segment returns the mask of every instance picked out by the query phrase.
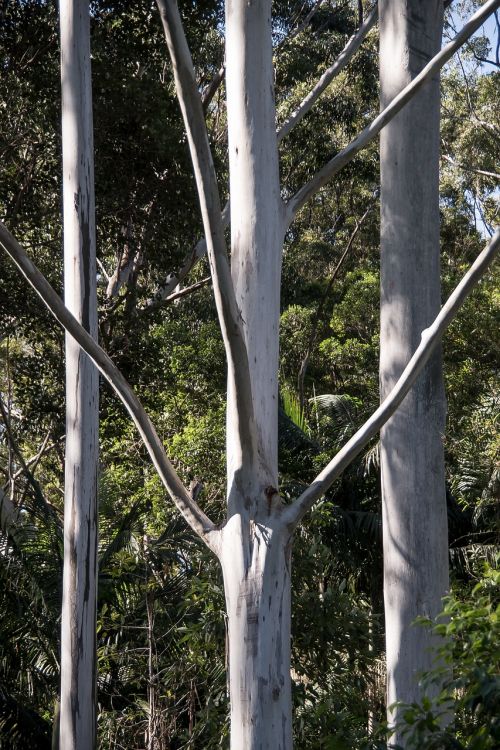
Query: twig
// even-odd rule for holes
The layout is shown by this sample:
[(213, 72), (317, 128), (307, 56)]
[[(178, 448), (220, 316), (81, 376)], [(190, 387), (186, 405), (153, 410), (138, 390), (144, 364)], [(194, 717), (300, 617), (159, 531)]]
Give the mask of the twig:
[(189, 295), (193, 292), (211, 283), (213, 277), (209, 276), (183, 289), (168, 296), (165, 301), (167, 302), (171, 302), (183, 297)]
[(500, 174), (479, 169), (473, 167), (469, 165), (465, 165), (457, 162), (452, 159), (449, 155), (443, 154), (442, 158), (454, 166), (463, 170), (466, 171), (490, 177), (497, 179), (500, 179)]

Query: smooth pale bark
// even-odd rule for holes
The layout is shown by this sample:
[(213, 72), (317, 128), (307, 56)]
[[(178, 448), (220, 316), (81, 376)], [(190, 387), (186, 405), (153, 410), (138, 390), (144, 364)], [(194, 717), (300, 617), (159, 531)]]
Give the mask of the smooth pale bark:
[[(368, 146), (384, 126), (410, 99), (428, 76), (439, 70), (479, 27), (500, 5), (500, 0), (488, 0), (469, 20), (455, 38), (440, 51), (430, 64), (431, 70), (423, 70), (421, 75), (412, 81), (408, 89), (403, 92), (368, 126), (359, 135), (356, 139), (329, 161), (311, 181), (305, 185), (288, 201), (287, 224), (291, 223), (302, 206), (308, 201), (361, 150)], [(277, 131), (278, 142), (294, 127), (311, 108), (325, 88), (350, 60), (375, 21), (375, 17), (370, 14), (356, 34), (352, 37), (335, 63), (326, 71), (312, 90), (305, 98), (291, 117), (293, 121), (289, 129), (287, 122)], [(145, 313), (161, 304), (186, 277), (201, 258), (205, 256), (207, 247), (204, 237), (194, 247), (185, 258), (183, 266), (177, 274), (169, 274), (164, 284), (152, 298), (146, 302), (140, 312)], [(229, 203), (227, 203), (222, 214), (223, 227), (229, 224)]]
[[(437, 74), (440, 70), (453, 55), (474, 33), (480, 26), (500, 5), (500, 0), (487, 0), (470, 18), (458, 34), (429, 61), (392, 100), (388, 101), (380, 113), (352, 142), (336, 155), (306, 184), (301, 188), (297, 192), (287, 203), (287, 222), (291, 223), (300, 209), (349, 162), (354, 158), (356, 154), (368, 146), (381, 131), (395, 116), (416, 94), (429, 78)], [(423, 64), (427, 62), (424, 55)]]
[[(231, 209), (231, 268), (237, 303), (241, 313), (251, 376), (255, 420), (257, 428), (261, 479), (264, 486), (277, 487), (278, 333), (279, 327), (281, 258), (284, 235), (283, 208), (280, 192), (277, 141), (275, 126), (274, 78), (271, 37), (271, 1), (267, 0), (249, 3), (244, 0), (229, 0), (226, 4), (226, 73)], [(234, 396), (231, 389), (228, 394), (228, 445), (234, 440), (231, 412), (235, 409)], [(228, 455), (228, 479), (230, 488), (236, 468)]]
[(304, 98), (299, 105), (283, 124), (278, 131), (278, 140), (280, 143), (302, 119), (310, 110), (317, 100), (330, 84), (333, 80), (349, 63), (363, 42), (369, 32), (377, 22), (378, 16), (378, 6), (376, 3), (360, 27), (351, 37), (335, 61), (322, 75), (314, 87)]
[(292, 744), (291, 725), (290, 644), (290, 565), (288, 549), (290, 534), (279, 522), (281, 503), (278, 492), (277, 432), (279, 329), (281, 258), (284, 235), (283, 206), (280, 193), (271, 34), (271, 1), (267, 0), (249, 3), (244, 0), (229, 0), (226, 4), (226, 76), (231, 208), (231, 270), (237, 305), (240, 311), (249, 364), (258, 454), (251, 484), (241, 481), (245, 476), (240, 456), (233, 449), (237, 445), (236, 396), (229, 380), (227, 403), (227, 444), (228, 520), (223, 530), (220, 558), (224, 575), (229, 631), (229, 676), (231, 707), (231, 749), (236, 750), (289, 750)]
[[(318, 81), (289, 117), (277, 130), (277, 139), (279, 144), (306, 115), (335, 78), (350, 62), (370, 31), (376, 23), (378, 16), (378, 9), (376, 5), (365, 20), (362, 25), (349, 40), (333, 64), (323, 73)], [(202, 237), (186, 256), (182, 268), (175, 274), (169, 274), (164, 283), (151, 299), (147, 300), (141, 311), (144, 312), (155, 308), (165, 302), (171, 302), (174, 298), (172, 293), (179, 283), (183, 282), (192, 269), (206, 253), (207, 249), (206, 239)], [(201, 96), (203, 108), (206, 109), (206, 103), (217, 86), (226, 69), (222, 68), (215, 77), (206, 93)], [(224, 229), (229, 225), (229, 212), (230, 206), (229, 202), (225, 206), (221, 216)], [(300, 33), (308, 25), (305, 23), (296, 33)], [(314, 14), (312, 10), (308, 16), (309, 20)]]
[(248, 361), (248, 351), (245, 339), (244, 324), (231, 276), (225, 242), (217, 180), (192, 60), (184, 33), (176, 0), (157, 0), (172, 62), (177, 93), (186, 129), (196, 182), (207, 245), (215, 299), (221, 332), (224, 340), (227, 361), (228, 391), (231, 395), (232, 408), (228, 408), (228, 431), (231, 436), (231, 450), (227, 453), (235, 458), (240, 478), (248, 488), (253, 482), (254, 468), (257, 462), (257, 452), (254, 405), (252, 401), (251, 372)]
[[(96, 743), (96, 601), (98, 520), (97, 515), (98, 430), (99, 382), (96, 367), (68, 333), (66, 339), (66, 424), (63, 597), (61, 633), (61, 672), (60, 747), (66, 750), (94, 750)], [(92, 110), (88, 0), (66, 0), (60, 4), (63, 172), (64, 293), (66, 305), (90, 335), (97, 338), (97, 320)]]
[[(397, 413), (386, 423), (381, 432), (381, 462), (387, 674), (387, 703), (419, 701), (422, 697), (417, 675), (432, 667), (436, 654), (428, 632), (412, 624), (418, 616), (434, 618), (442, 610), (442, 598), (448, 590), (448, 541), (443, 442), (446, 411), (440, 351), (436, 351)], [(436, 73), (402, 111), (386, 126), (381, 135), (381, 306), (380, 383), (382, 400), (390, 392), (420, 340), (421, 333), (435, 317), (440, 307), (439, 152), (440, 95), (439, 77)], [(380, 76), (382, 109), (402, 90), (440, 49), (443, 13), (442, 0), (380, 0)], [(390, 723), (400, 718), (398, 709), (388, 713)], [(396, 731), (392, 741), (404, 746), (404, 738)]]
[(435, 348), (439, 345), (444, 332), (456, 315), (464, 301), (495, 259), (500, 250), (500, 230), (497, 230), (487, 247), (482, 251), (443, 306), (431, 325), (421, 333), (420, 343), (393, 388), (370, 418), (363, 424), (323, 470), (318, 475), (308, 488), (290, 505), (283, 510), (281, 517), (283, 523), (287, 524), (289, 528), (294, 528), (316, 501), (320, 499), (339, 476), (360, 453), (372, 438), (377, 434), (403, 401), (416, 381)]
[(278, 509), (274, 503), (266, 517), (253, 519), (239, 513), (233, 514), (222, 529), (220, 561), (222, 565), (228, 622), (230, 707), (231, 711), (231, 750), (292, 750), (292, 721), (290, 659), (291, 589), (290, 572), (291, 554), (291, 534), (280, 521)]
[(44, 277), (27, 256), (23, 249), (0, 221), (0, 244), (15, 262), (21, 272), (39, 295), (56, 319), (72, 336), (89, 356), (102, 374), (108, 381), (124, 405), (137, 428), (162, 481), (172, 500), (186, 521), (211, 549), (217, 549), (216, 528), (214, 524), (198, 506), (180, 480), (166, 454), (162, 443), (141, 403), (126, 380), (106, 353), (87, 332), (68, 309)]

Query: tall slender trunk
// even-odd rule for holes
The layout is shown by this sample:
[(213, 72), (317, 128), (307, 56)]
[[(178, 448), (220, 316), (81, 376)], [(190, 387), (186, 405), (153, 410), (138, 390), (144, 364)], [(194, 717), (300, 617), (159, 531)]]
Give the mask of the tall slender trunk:
[[(95, 367), (68, 333), (66, 339), (66, 447), (65, 470), (64, 555), (61, 659), (60, 747), (66, 750), (92, 750), (96, 744), (96, 612), (98, 413), (98, 374)], [(88, 0), (66, 0), (60, 3), (62, 105), (64, 251), (64, 283), (65, 303), (90, 334), (97, 337), (93, 144)]]
[[(280, 292), (281, 259), (284, 234), (284, 211), (280, 193), (271, 36), (271, 0), (259, 0), (249, 3), (244, 0), (229, 0), (226, 4), (226, 75), (231, 205), (231, 267), (237, 302), (242, 316), (251, 376), (254, 412), (257, 427), (261, 479), (270, 485), (277, 487), (277, 425)], [(228, 469), (230, 482), (236, 468), (234, 461), (228, 454)], [(232, 443), (231, 436), (232, 422), (229, 418), (228, 445)], [(232, 395), (228, 393), (229, 417), (232, 410)]]
[[(441, 601), (448, 588), (447, 522), (445, 492), (443, 440), (445, 409), (441, 355), (440, 351), (434, 355), (403, 403), (381, 432), (381, 454), (384, 554), (384, 584), (387, 660), (387, 705), (397, 701), (412, 702), (421, 698), (417, 674), (430, 667), (435, 653), (430, 646), (428, 633), (412, 624), (418, 615), (434, 617), (441, 610)], [(436, 75), (383, 130), (381, 136), (381, 338), (380, 369), (381, 398), (386, 396), (419, 343), (421, 334), (438, 312), (440, 303), (439, 230), (439, 80)], [(380, 0), (380, 74), (382, 107), (410, 81), (440, 48), (443, 11), (443, 0)], [(397, 731), (392, 741), (405, 745), (403, 739)], [(396, 709), (388, 715), (392, 722), (400, 717)]]
[(257, 435), (258, 457), (253, 467), (242, 466), (242, 456), (234, 449), (238, 442), (234, 436), (238, 426), (234, 394), (228, 390), (227, 442), (228, 486), (228, 521), (223, 530), (220, 556), (224, 577), (228, 617), (231, 715), (231, 749), (236, 750), (291, 750), (290, 626), (290, 562), (288, 550), (289, 534), (279, 525), (280, 503), (278, 493), (277, 430), (280, 291), (281, 258), (284, 234), (284, 212), (280, 192), (275, 112), (271, 33), (271, 0), (229, 0), (226, 4), (226, 70), (231, 207), (231, 268), (237, 303), (241, 314), (251, 376), (253, 406)]

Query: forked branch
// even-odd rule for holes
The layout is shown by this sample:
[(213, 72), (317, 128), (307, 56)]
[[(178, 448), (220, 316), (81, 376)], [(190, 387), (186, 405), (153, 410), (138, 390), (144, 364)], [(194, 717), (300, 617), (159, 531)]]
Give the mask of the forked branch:
[(282, 516), (283, 522), (292, 530), (318, 499), (322, 497), (336, 479), (364, 448), (397, 409), (409, 391), (440, 340), (445, 330), (454, 318), (466, 298), (479, 281), (493, 261), (500, 248), (500, 228), (452, 293), (433, 322), (421, 335), (421, 342), (392, 390), (384, 401), (373, 414), (337, 454), (313, 482), (292, 505), (286, 507)]
[(211, 549), (216, 550), (215, 526), (194, 501), (176, 473), (165, 452), (163, 445), (141, 403), (124, 377), (106, 353), (85, 330), (70, 312), (45, 278), (28, 257), (21, 246), (0, 221), (0, 245), (12, 259), (23, 275), (39, 295), (57, 321), (69, 332), (94, 363), (107, 380), (128, 411), (140, 434), (163, 483), (176, 506), (190, 526), (205, 542)]
[(232, 382), (239, 417), (241, 450), (245, 465), (252, 465), (257, 459), (256, 440), (250, 374), (247, 351), (243, 333), (241, 317), (236, 301), (226, 248), (218, 187), (201, 101), (191, 57), (185, 36), (176, 0), (157, 0), (173, 67), (177, 94), (186, 129), (199, 197), (219, 321), (224, 340), (228, 365), (228, 376)]
[(455, 38), (441, 49), (422, 70), (358, 136), (345, 148), (334, 157), (304, 186), (288, 201), (288, 224), (293, 221), (298, 211), (336, 174), (354, 158), (358, 152), (367, 147), (385, 126), (417, 92), (431, 76), (438, 72), (460, 47), (466, 42), (485, 20), (490, 15), (500, 6), (500, 0), (488, 0), (469, 20)]

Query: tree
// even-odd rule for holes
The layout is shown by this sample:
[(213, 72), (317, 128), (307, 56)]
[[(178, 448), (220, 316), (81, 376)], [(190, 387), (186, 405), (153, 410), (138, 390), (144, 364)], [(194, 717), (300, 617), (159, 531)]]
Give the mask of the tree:
[[(66, 430), (63, 593), (61, 632), (61, 678), (60, 747), (90, 749), (96, 745), (96, 596), (98, 528), (97, 503), (99, 382), (97, 369), (71, 336), (66, 336)], [(65, 304), (92, 337), (97, 338), (97, 314), (93, 148), (89, 8), (87, 0), (61, 3), (60, 19), (61, 31), (62, 135), (63, 157), (64, 279)]]
[[(116, 388), (137, 424), (169, 493), (186, 520), (221, 560), (225, 580), (229, 625), (229, 649), (232, 714), (232, 743), (234, 747), (291, 747), (289, 648), (290, 588), (290, 550), (292, 533), (305, 514), (401, 402), (463, 298), (498, 250), (497, 236), (432, 325), (424, 332), (421, 343), (391, 396), (303, 494), (290, 505), (282, 504), (277, 486), (276, 423), (277, 399), (277, 301), (271, 297), (279, 294), (280, 238), (298, 211), (353, 156), (372, 139), (433, 70), (437, 69), (483, 17), (479, 14), (458, 39), (425, 68), (424, 73), (347, 148), (329, 162), (323, 170), (284, 204), (279, 194), (272, 86), (270, 4), (247, 6), (240, 2), (228, 5), (226, 27), (233, 53), (228, 59), (228, 105), (231, 160), (248, 177), (240, 188), (246, 197), (233, 221), (232, 277), (226, 256), (219, 198), (196, 81), (175, 3), (160, 3), (189, 140), (201, 202), (215, 294), (228, 362), (228, 519), (220, 528), (211, 522), (179, 480), (147, 416), (125, 380), (107, 356), (77, 324), (4, 228), (0, 229), (0, 241), (59, 318)], [(265, 276), (260, 263), (271, 263), (271, 273)], [(249, 282), (248, 289), (238, 263), (242, 263)], [(252, 119), (252, 113), (260, 112), (259, 128)], [(270, 182), (269, 187), (261, 183), (264, 174)], [(266, 194), (272, 210), (260, 198)], [(254, 74), (264, 88), (255, 86)], [(483, 13), (497, 5), (490, 3)]]
[[(436, 617), (449, 586), (448, 569), (448, 540), (443, 439), (445, 424), (445, 402), (440, 351), (436, 351), (403, 405), (381, 430), (381, 460), (384, 560), (384, 585), (387, 671), (387, 700), (389, 707), (397, 701), (413, 703), (419, 694), (418, 674), (429, 669), (434, 657), (425, 631), (411, 626), (418, 616)], [(435, 316), (440, 304), (439, 129), (440, 103), (439, 77), (435, 76), (381, 133), (381, 302), (380, 385), (382, 399), (389, 393), (419, 341), (421, 333)], [(441, 47), (442, 2), (428, 2), (423, 10), (421, 4), (401, 2), (380, 2), (380, 63), (381, 107), (385, 106), (421, 69)], [(389, 721), (398, 721), (399, 713), (389, 713)], [(396, 744), (402, 744), (402, 737), (396, 732), (393, 739)]]

